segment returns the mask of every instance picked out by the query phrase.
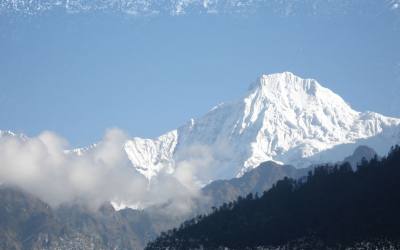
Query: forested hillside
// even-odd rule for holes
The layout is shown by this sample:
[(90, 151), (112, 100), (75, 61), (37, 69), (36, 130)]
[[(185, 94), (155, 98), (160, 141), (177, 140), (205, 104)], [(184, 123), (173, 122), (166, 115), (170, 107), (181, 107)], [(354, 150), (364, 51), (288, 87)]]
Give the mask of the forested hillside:
[(381, 159), (375, 158), (369, 161), (363, 161), (354, 172), (349, 163), (332, 166), (321, 166), (314, 169), (305, 179), (297, 180), (286, 178), (280, 181), (260, 197), (248, 196), (222, 206), (206, 216), (200, 216), (184, 223), (178, 228), (162, 234), (158, 239), (148, 245), (146, 249), (190, 249), (199, 248), (214, 249), (222, 247), (238, 249), (262, 247), (270, 249), (281, 247), (300, 246), (313, 249), (332, 247), (348, 247), (367, 242), (371, 245), (387, 244), (397, 249), (400, 238), (400, 146), (395, 146), (387, 156)]

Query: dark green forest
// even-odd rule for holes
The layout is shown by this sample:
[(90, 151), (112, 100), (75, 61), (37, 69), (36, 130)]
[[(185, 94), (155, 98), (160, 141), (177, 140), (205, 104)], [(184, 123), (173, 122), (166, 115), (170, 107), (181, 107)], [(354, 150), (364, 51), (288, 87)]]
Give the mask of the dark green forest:
[(164, 233), (154, 241), (148, 244), (146, 249), (218, 249), (224, 247), (231, 249), (251, 249), (259, 247), (288, 246), (302, 242), (311, 249), (325, 249), (329, 247), (339, 248), (352, 245), (358, 242), (369, 242), (383, 240), (399, 244), (400, 236), (400, 146), (394, 146), (387, 156), (380, 159), (376, 157), (369, 161), (363, 160), (355, 172), (348, 163), (320, 166), (309, 172), (307, 177), (297, 180), (286, 178), (278, 182), (269, 190), (264, 192), (261, 196), (249, 194), (246, 198), (239, 198), (234, 202), (226, 203), (209, 214), (204, 216), (199, 216), (184, 223), (179, 227)]

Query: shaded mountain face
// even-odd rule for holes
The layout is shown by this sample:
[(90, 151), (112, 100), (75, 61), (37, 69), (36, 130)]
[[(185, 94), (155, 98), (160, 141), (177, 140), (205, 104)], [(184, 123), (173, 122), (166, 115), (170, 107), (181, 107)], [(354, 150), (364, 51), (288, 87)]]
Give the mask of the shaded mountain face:
[(244, 197), (251, 193), (254, 194), (262, 195), (264, 191), (269, 190), (276, 182), (285, 178), (286, 177), (297, 179), (307, 175), (308, 171), (312, 170), (312, 167), (307, 168), (297, 169), (289, 165), (280, 165), (272, 161), (263, 163), (256, 168), (246, 173), (241, 177), (228, 180), (218, 180), (211, 183), (202, 189), (203, 195), (207, 197), (206, 202), (208, 208), (217, 207), (223, 204), (236, 200), (239, 196)]
[[(360, 145), (366, 145), (376, 149), (378, 153), (383, 154), (400, 141), (400, 120), (383, 116), (372, 112), (356, 112), (339, 96), (312, 79), (303, 79), (289, 72), (276, 74), (264, 75), (251, 85), (243, 99), (234, 102), (221, 104), (215, 107), (204, 116), (190, 121), (185, 125), (154, 140), (148, 139), (134, 138), (126, 143), (125, 149), (134, 167), (149, 179), (163, 172), (172, 173), (183, 163), (190, 164), (201, 172), (197, 177), (203, 183), (218, 179), (227, 179), (241, 176), (251, 169), (267, 161), (273, 161), (294, 166), (298, 168), (326, 162), (336, 162), (351, 154)], [(199, 158), (208, 159), (200, 162)]]
[[(261, 195), (279, 181), (284, 179), (285, 177), (297, 180), (304, 178), (309, 172), (313, 170), (315, 166), (311, 166), (299, 169), (289, 165), (280, 165), (274, 162), (269, 161), (261, 164), (257, 167), (249, 171), (239, 178), (235, 178), (228, 180), (218, 180), (209, 184), (202, 189), (202, 193), (206, 198), (199, 202), (199, 208), (201, 212), (207, 212), (212, 207), (216, 207), (220, 206), (224, 203), (228, 203), (236, 200), (239, 196), (244, 197), (251, 193)], [(336, 164), (346, 162), (350, 163), (354, 169), (364, 160), (369, 161), (374, 158), (377, 154), (374, 149), (364, 146), (359, 146), (352, 154)]]
[(363, 160), (369, 161), (375, 157), (375, 156), (379, 157), (378, 156), (377, 152), (373, 149), (367, 146), (359, 146), (354, 152), (352, 155), (345, 158), (344, 161), (350, 163), (354, 170), (355, 169), (356, 169), (358, 165), (360, 165)]
[(120, 211), (115, 211), (111, 205), (105, 205), (98, 211), (93, 211), (78, 205), (64, 205), (57, 208), (52, 208), (48, 205), (37, 198), (27, 193), (17, 189), (8, 187), (0, 187), (0, 249), (104, 249), (142, 249), (147, 241), (155, 237), (156, 233), (152, 227), (149, 218), (144, 212), (128, 209)]

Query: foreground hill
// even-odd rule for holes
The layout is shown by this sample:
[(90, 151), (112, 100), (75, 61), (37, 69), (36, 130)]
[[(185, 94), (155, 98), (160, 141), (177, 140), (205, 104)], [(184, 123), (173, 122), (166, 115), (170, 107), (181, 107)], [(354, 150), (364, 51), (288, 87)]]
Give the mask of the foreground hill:
[(281, 247), (292, 250), (294, 246), (312, 249), (325, 249), (329, 247), (349, 247), (367, 242), (371, 247), (386, 244), (398, 249), (400, 240), (400, 199), (398, 193), (400, 186), (400, 147), (396, 146), (388, 156), (379, 160), (375, 158), (368, 162), (364, 161), (354, 173), (349, 163), (333, 166), (320, 166), (311, 171), (305, 180), (299, 181), (287, 178), (278, 182), (273, 188), (263, 194), (262, 198), (255, 198), (251, 195), (232, 203), (225, 204), (207, 216), (201, 216), (186, 222), (178, 228), (162, 234), (158, 239), (148, 245), (146, 249), (196, 249), (200, 248), (211, 249), (226, 247), (233, 249), (258, 248), (273, 249)]

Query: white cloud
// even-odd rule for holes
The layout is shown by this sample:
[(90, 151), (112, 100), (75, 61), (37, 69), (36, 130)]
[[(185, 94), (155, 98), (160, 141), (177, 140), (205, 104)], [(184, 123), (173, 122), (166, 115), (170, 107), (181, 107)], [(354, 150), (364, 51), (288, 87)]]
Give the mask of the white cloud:
[[(68, 144), (66, 140), (51, 132), (44, 132), (35, 138), (23, 138), (16, 136), (4, 136), (0, 138), (0, 183), (19, 187), (37, 196), (54, 207), (66, 202), (80, 202), (92, 208), (96, 208), (105, 202), (111, 201), (119, 205), (139, 206), (143, 207), (170, 202), (172, 207), (171, 212), (188, 212), (191, 208), (190, 200), (194, 197), (198, 197), (200, 187), (195, 181), (195, 164), (200, 164), (200, 160), (193, 162), (182, 163), (175, 174), (162, 174), (149, 184), (146, 178), (139, 173), (132, 167), (123, 147), (127, 137), (123, 132), (117, 129), (107, 131), (102, 141), (94, 147), (80, 155), (71, 152), (66, 154)], [(200, 152), (198, 156), (206, 156)]]

